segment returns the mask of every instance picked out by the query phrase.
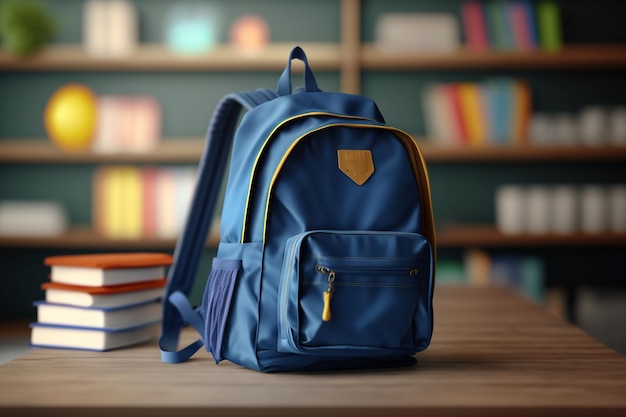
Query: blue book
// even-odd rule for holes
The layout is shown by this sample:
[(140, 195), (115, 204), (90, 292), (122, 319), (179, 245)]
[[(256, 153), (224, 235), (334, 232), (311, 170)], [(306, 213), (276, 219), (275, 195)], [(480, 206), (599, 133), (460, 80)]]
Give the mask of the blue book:
[(506, 78), (501, 78), (488, 81), (484, 84), (488, 95), (489, 110), (489, 119), (491, 122), (491, 135), (494, 144), (505, 144), (510, 142), (510, 136), (512, 120), (512, 107), (513, 103), (512, 90), (513, 81)]

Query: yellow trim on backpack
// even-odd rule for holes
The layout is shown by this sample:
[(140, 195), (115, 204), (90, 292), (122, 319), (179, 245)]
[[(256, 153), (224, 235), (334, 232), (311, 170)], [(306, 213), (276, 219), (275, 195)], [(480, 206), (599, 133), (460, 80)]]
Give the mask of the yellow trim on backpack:
[(245, 243), (248, 215), (248, 211), (250, 204), (250, 199), (252, 191), (252, 185), (257, 166), (259, 162), (260, 158), (271, 139), (278, 130), (288, 123), (294, 120), (307, 117), (322, 116), (326, 116), (356, 120), (375, 120), (367, 117), (345, 115), (319, 111), (315, 111), (313, 112), (303, 113), (295, 115), (284, 120), (275, 127), (266, 138), (255, 159), (249, 181), (244, 213), (243, 217), (240, 243)]
[[(372, 128), (390, 131), (396, 135), (406, 147), (415, 176), (418, 182), (418, 188), (421, 196), (422, 222), (423, 235), (432, 243), (436, 261), (436, 237), (429, 178), (427, 174), (425, 161), (417, 143), (410, 135), (399, 129), (387, 126), (364, 124), (335, 123), (323, 126), (308, 132), (294, 140), (286, 151), (276, 169), (269, 184), (269, 188), (265, 205), (265, 210), (263, 224), (263, 234), (262, 241), (265, 243), (270, 200), (273, 188), (278, 175), (282, 168), (287, 158), (298, 143), (306, 137), (321, 130), (333, 127)], [(246, 221), (242, 233), (242, 239), (245, 234)]]

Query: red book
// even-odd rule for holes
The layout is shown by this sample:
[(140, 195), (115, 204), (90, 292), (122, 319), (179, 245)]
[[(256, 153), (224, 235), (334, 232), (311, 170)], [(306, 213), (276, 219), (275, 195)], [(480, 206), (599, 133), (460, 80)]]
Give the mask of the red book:
[(461, 13), (465, 37), (467, 46), (472, 50), (483, 51), (489, 48), (489, 42), (487, 33), (485, 20), (482, 7), (477, 1), (467, 1), (461, 5)]
[(520, 50), (527, 51), (535, 49), (531, 33), (531, 27), (530, 16), (527, 15), (528, 9), (524, 4), (515, 2), (509, 5), (509, 10), (512, 28), (513, 38), (515, 47)]
[(464, 120), (459, 91), (459, 84), (453, 83), (446, 86), (445, 89), (446, 94), (450, 103), (451, 115), (451, 122), (455, 127), (454, 131), (457, 132), (457, 137), (454, 138), (458, 144), (466, 144), (468, 140), (468, 130)]

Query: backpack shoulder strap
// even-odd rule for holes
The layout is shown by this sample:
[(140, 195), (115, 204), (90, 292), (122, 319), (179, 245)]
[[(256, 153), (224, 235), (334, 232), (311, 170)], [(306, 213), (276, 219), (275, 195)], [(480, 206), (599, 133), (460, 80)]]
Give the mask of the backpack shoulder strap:
[(168, 276), (168, 281), (163, 300), (162, 328), (159, 343), (162, 362), (173, 363), (187, 361), (205, 342), (200, 339), (181, 350), (177, 350), (180, 330), (184, 324), (192, 324), (202, 336), (203, 319), (189, 304), (187, 297), (192, 288), (199, 260), (205, 244), (222, 181), (239, 116), (242, 110), (249, 110), (278, 96), (275, 92), (269, 89), (259, 89), (246, 92), (232, 93), (224, 96), (215, 108), (206, 136), (205, 147), (198, 168), (197, 181), (192, 201), (184, 227), (177, 242)]

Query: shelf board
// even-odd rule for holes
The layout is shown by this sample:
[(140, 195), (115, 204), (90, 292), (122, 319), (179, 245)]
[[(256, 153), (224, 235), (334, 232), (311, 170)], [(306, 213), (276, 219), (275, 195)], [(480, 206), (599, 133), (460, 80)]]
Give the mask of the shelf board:
[(532, 163), (541, 162), (581, 162), (614, 161), (626, 161), (626, 146), (543, 146), (521, 145), (497, 146), (450, 146), (438, 145), (418, 140), (423, 155), (427, 162), (458, 163), (474, 163), (489, 162), (493, 163), (504, 162)]
[[(23, 248), (55, 248), (70, 249), (74, 248), (95, 249), (143, 249), (147, 250), (151, 249), (174, 250), (176, 243), (176, 238), (165, 238), (153, 237), (137, 239), (114, 239), (106, 238), (100, 235), (87, 226), (74, 226), (61, 235), (48, 237), (44, 236), (40, 237), (32, 236), (0, 236), (0, 247)], [(207, 243), (207, 247), (216, 247), (219, 243), (219, 223), (215, 223), (211, 230)]]
[[(527, 234), (513, 235), (507, 235), (500, 232), (492, 225), (461, 225), (437, 230), (437, 244), (438, 248), (471, 247), (553, 247), (626, 246), (626, 233), (608, 233), (590, 234), (578, 233), (567, 235), (546, 234), (538, 235)], [(86, 226), (72, 228), (62, 235), (53, 237), (34, 237), (0, 236), (0, 247), (23, 248), (57, 248), (114, 249), (153, 249), (174, 250), (176, 239), (153, 238), (131, 239), (111, 239), (102, 237)], [(207, 242), (207, 247), (217, 247), (219, 240), (219, 225), (215, 222)]]
[(453, 52), (410, 52), (382, 51), (373, 44), (367, 44), (362, 46), (361, 57), (362, 69), (367, 70), (387, 70), (391, 71), (441, 69), (460, 70), (485, 69), (544, 70), (553, 69), (606, 69), (626, 68), (626, 45), (567, 45), (561, 50), (557, 52), (533, 51), (500, 51), (494, 50), (481, 52), (473, 51), (464, 48)]
[[(17, 163), (21, 164), (56, 163), (82, 164), (95, 163), (186, 163), (195, 164), (199, 162), (204, 146), (204, 138), (168, 138), (161, 141), (155, 150), (145, 153), (96, 153), (91, 151), (74, 153), (62, 151), (46, 139), (8, 139), (0, 140), (0, 163)], [(600, 147), (578, 146), (540, 146), (521, 145), (517, 146), (479, 146), (455, 147), (436, 145), (419, 139), (421, 150), (427, 162), (433, 163), (528, 162), (534, 163), (545, 161), (582, 162), (605, 161), (626, 161), (626, 146), (606, 146)]]
[(563, 247), (579, 246), (583, 247), (592, 246), (626, 246), (626, 233), (600, 233), (596, 234), (576, 233), (564, 235), (554, 234), (530, 234), (508, 235), (498, 231), (496, 227), (491, 225), (459, 225), (437, 230), (437, 246), (440, 248), (463, 247)]
[(43, 139), (10, 139), (0, 140), (0, 163), (18, 163), (22, 164), (53, 163), (138, 163), (198, 163), (204, 147), (204, 138), (169, 138), (161, 141), (153, 151), (142, 153), (98, 153), (90, 151), (80, 152), (66, 152), (53, 145), (50, 141)]
[[(219, 45), (207, 53), (196, 55), (183, 55), (174, 53), (161, 44), (142, 44), (133, 55), (125, 57), (95, 57), (88, 54), (80, 44), (52, 44), (34, 55), (25, 58), (13, 57), (0, 49), (0, 71), (212, 71), (267, 71), (282, 70), (286, 63), (289, 52), (296, 43), (271, 43), (262, 53), (246, 54), (227, 44)], [(567, 45), (559, 52), (529, 51), (490, 51), (478, 52), (462, 49), (452, 52), (401, 52), (380, 50), (373, 44), (364, 44), (357, 58), (364, 70), (388, 70), (395, 71), (410, 70), (445, 69), (458, 70), (511, 68), (520, 70), (551, 69), (606, 69), (626, 68), (626, 45)], [(315, 70), (339, 70), (342, 64), (340, 43), (299, 43), (304, 49)]]
[[(296, 43), (271, 43), (261, 53), (247, 54), (228, 44), (218, 45), (207, 53), (195, 55), (183, 55), (174, 53), (161, 44), (142, 44), (133, 55), (124, 57), (95, 57), (88, 54), (80, 44), (53, 44), (32, 56), (21, 58), (11, 56), (0, 49), (0, 71), (139, 71), (266, 71), (281, 70), (286, 66), (289, 53)], [(330, 43), (300, 43), (306, 52), (314, 70), (338, 70), (340, 66), (340, 48), (338, 44)], [(294, 70), (298, 70), (301, 65), (294, 65)]]

